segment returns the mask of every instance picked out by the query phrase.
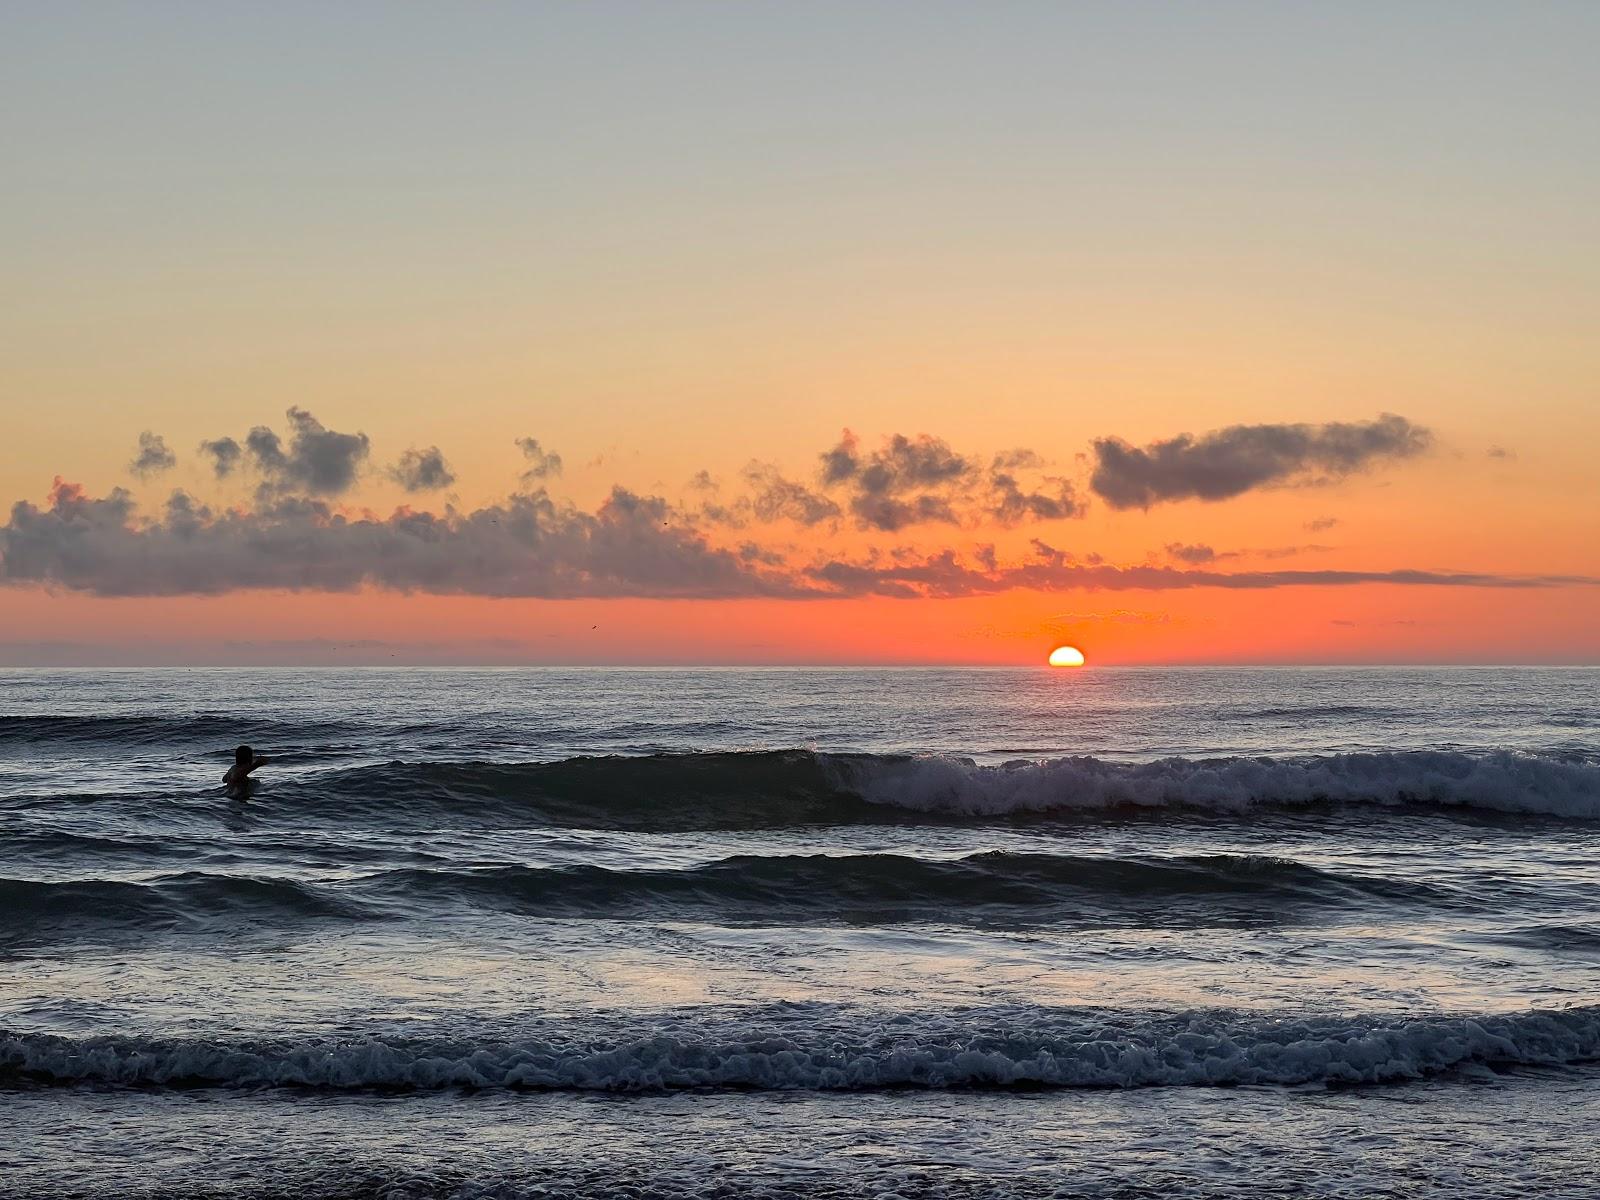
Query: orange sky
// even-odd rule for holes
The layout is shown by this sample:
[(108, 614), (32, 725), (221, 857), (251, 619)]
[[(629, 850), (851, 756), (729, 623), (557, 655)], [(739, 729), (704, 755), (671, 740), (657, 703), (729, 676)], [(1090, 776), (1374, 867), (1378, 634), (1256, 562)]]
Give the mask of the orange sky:
[[(31, 10), (0, 53), (0, 105), (12, 182), (0, 199), (10, 298), (0, 313), (0, 497), (44, 508), (57, 475), (101, 498), (124, 486), (140, 504), (124, 539), (52, 525), (47, 549), (0, 535), (0, 662), (1038, 662), (1056, 639), (1077, 642), (1095, 662), (1600, 662), (1600, 587), (1550, 578), (1600, 576), (1600, 494), (1591, 455), (1600, 433), (1600, 159), (1593, 142), (1595, 9), (1578, 6), (1321, 11), (1243, 4), (1203, 9), (900, 6), (683, 6), (674, 18), (624, 4), (359, 17), (296, 4), (268, 13), (186, 10), (163, 22)], [(1477, 584), (1009, 589), (953, 598), (663, 599), (652, 557), (684, 550), (640, 540), (632, 582), (580, 585), (573, 599), (257, 587), (298, 580), (284, 545), (232, 566), (252, 537), (304, 534), (260, 515), (270, 503), (309, 496), (344, 514), (481, 509), (542, 485), (585, 534), (614, 486), (667, 503), (662, 527), (712, 551), (753, 545), (777, 573), (951, 552), (968, 567), (992, 544), (997, 572), (1035, 559), (1034, 538), (1085, 563), (1241, 572), (1472, 573)], [(1096, 438), (1145, 447), (1186, 434), (1367, 424), (1398, 413), (1428, 444), (1331, 470), (1313, 455), (1219, 500), (1180, 496), (1119, 510), (1093, 486)], [(892, 434), (936, 438), (971, 468), (948, 493), (963, 496), (954, 519), (865, 527), (818, 471), (846, 428), (869, 456)], [(248, 457), (219, 481), (198, 444), (269, 425), (289, 447), (291, 405), (370, 446), (337, 488)], [(221, 595), (104, 595), (204, 568), (146, 535), (174, 488), (239, 519)], [(689, 478), (709, 470), (726, 506), (753, 495), (740, 473), (755, 460), (841, 509), (828, 521), (712, 520)], [(1038, 457), (1023, 483), (1068, 480), (1080, 511), (1008, 524), (984, 515), (994, 457), (1021, 448)], [(409, 494), (388, 473), (404, 451), (438, 446), (454, 481)], [(444, 590), (472, 592), (503, 544), (457, 541)], [(177, 463), (139, 477), (128, 470), (141, 431), (161, 435)], [(560, 454), (564, 469), (527, 483), (518, 437)], [(1168, 545), (1210, 546), (1212, 562), (1177, 561)]]

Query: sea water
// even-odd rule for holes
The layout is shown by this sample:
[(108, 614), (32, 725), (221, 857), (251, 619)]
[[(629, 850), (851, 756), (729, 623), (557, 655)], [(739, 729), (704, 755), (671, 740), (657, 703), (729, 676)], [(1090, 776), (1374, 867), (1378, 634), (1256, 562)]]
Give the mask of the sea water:
[[(518, 670), (181, 670), (0, 672), (0, 1193), (9, 1196), (1447, 1196), (1600, 1195), (1600, 672), (1580, 669)], [(219, 781), (240, 741), (271, 758), (248, 801), (225, 797)]]

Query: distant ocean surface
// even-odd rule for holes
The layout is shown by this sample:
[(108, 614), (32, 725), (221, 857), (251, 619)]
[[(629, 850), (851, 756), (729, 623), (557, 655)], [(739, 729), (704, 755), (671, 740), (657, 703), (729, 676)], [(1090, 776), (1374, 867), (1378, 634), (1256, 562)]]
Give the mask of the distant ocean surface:
[[(0, 671), (0, 1196), (148, 1197), (886, 1196), (919, 1197), (1600, 1196), (1600, 669), (454, 670)], [(272, 758), (249, 802), (229, 801), (219, 783), (239, 741)]]

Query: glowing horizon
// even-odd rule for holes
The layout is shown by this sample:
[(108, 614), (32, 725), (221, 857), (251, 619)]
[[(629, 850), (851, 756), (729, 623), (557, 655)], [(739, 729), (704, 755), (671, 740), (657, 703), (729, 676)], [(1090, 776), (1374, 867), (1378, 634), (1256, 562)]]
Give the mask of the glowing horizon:
[(581, 6), (359, 16), (293, 3), (270, 12), (185, 10), (157, 23), (131, 12), (28, 9), (13, 22), (0, 89), (14, 184), (0, 199), (15, 303), (0, 320), (7, 436), (0, 445), (0, 663), (1036, 663), (1065, 642), (1095, 663), (1600, 663), (1600, 496), (1588, 450), (1600, 436), (1594, 242), (1600, 167), (1588, 150), (1596, 11), (1554, 5), (1531, 14), (1438, 4), (1387, 15), (1376, 43), (1370, 14), (1246, 4), (1210, 12), (1018, 5), (986, 13), (955, 5), (775, 8)]

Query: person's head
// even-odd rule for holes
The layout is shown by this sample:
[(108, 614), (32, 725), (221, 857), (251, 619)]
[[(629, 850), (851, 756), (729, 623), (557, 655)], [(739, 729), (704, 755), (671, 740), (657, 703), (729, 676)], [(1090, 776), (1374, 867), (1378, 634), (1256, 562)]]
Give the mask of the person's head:
[(253, 749), (248, 745), (241, 745), (236, 748), (235, 755), (235, 764), (243, 766), (251, 764), (254, 759)]

